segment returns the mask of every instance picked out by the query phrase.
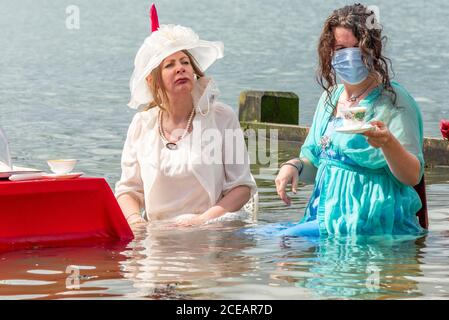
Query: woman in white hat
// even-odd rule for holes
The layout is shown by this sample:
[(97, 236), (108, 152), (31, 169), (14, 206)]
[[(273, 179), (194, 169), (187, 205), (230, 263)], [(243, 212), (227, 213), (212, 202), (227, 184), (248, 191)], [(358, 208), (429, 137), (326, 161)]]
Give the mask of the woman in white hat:
[(242, 219), (246, 217), (241, 209), (256, 192), (256, 184), (250, 172), (249, 161), (242, 131), (236, 115), (230, 107), (216, 100), (218, 92), (212, 79), (205, 77), (203, 72), (216, 60), (223, 57), (223, 43), (202, 41), (192, 29), (176, 25), (158, 25), (154, 4), (151, 9), (152, 34), (146, 38), (135, 58), (135, 68), (130, 82), (131, 98), (128, 106), (139, 110), (130, 124), (122, 156), (122, 175), (116, 186), (115, 195), (129, 224), (133, 225), (146, 222), (140, 212), (145, 209), (147, 220), (173, 220), (182, 225), (198, 225), (224, 219)]

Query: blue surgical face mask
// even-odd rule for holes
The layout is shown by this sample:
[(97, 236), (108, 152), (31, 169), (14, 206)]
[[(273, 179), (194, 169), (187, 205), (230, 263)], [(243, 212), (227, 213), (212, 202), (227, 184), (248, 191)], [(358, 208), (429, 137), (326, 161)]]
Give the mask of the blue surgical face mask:
[(369, 71), (362, 59), (360, 48), (353, 47), (349, 48), (341, 49), (335, 52), (332, 61), (332, 65), (336, 72), (339, 77), (345, 82), (349, 84), (354, 85), (358, 84), (362, 82), (368, 77)]

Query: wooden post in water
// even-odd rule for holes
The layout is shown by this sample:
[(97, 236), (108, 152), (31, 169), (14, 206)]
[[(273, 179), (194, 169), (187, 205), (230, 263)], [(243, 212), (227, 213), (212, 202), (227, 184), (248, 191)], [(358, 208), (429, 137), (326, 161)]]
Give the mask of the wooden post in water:
[(299, 121), (299, 98), (295, 93), (289, 92), (256, 91), (255, 91), (244, 91), (240, 93), (239, 102), (239, 120), (245, 122), (253, 122), (272, 123), (298, 125)]

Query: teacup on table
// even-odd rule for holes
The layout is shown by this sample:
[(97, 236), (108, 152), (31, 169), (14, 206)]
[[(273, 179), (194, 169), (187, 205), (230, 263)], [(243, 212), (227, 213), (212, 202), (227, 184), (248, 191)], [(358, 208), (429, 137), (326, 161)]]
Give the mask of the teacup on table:
[(48, 160), (47, 162), (49, 166), (52, 171), (53, 172), (58, 175), (62, 175), (67, 174), (71, 172), (75, 166), (77, 161), (76, 159), (56, 159), (54, 160)]
[(349, 108), (343, 111), (342, 112), (344, 119), (342, 124), (346, 127), (351, 127), (362, 126), (365, 124), (364, 120), (367, 108), (365, 107), (352, 107), (354, 108)]

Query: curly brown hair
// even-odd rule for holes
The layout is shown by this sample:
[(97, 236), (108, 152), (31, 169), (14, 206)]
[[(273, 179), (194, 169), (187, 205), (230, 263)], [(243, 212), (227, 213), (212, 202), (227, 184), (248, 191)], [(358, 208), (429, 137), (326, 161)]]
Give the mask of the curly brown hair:
[(358, 46), (362, 53), (362, 60), (368, 68), (370, 73), (374, 73), (382, 84), (383, 92), (391, 93), (390, 97), (394, 105), (396, 102), (396, 94), (390, 83), (389, 68), (392, 70), (391, 60), (386, 57), (382, 54), (383, 44), (388, 39), (380, 33), (382, 33), (382, 28), (377, 22), (375, 27), (373, 27), (371, 18), (375, 17), (374, 12), (370, 10), (365, 6), (359, 3), (335, 10), (326, 20), (320, 36), (318, 47), (319, 65), (317, 73), (317, 80), (320, 85), (327, 93), (326, 105), (330, 105), (333, 110), (336, 106), (331, 104), (331, 98), (332, 92), (336, 85), (336, 73), (331, 63), (334, 52), (335, 44), (334, 29), (337, 27), (344, 27), (351, 30), (358, 41)]

